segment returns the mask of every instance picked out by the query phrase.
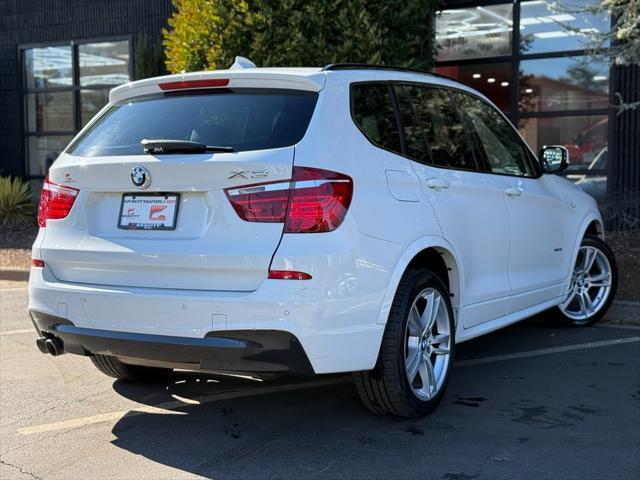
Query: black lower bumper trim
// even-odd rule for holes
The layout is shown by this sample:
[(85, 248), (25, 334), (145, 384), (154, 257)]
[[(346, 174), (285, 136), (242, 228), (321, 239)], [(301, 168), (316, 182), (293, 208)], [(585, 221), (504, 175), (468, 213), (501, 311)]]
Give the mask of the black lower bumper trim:
[(205, 338), (194, 338), (110, 331), (96, 329), (76, 327), (69, 320), (40, 312), (31, 311), (32, 320), (40, 333), (45, 336), (60, 338), (63, 343), (63, 352), (84, 355), (100, 354), (180, 365), (189, 365), (196, 369), (233, 372), (286, 372), (305, 375), (314, 374), (313, 369), (303, 348), (295, 336), (287, 332), (274, 330), (247, 330), (210, 332)]

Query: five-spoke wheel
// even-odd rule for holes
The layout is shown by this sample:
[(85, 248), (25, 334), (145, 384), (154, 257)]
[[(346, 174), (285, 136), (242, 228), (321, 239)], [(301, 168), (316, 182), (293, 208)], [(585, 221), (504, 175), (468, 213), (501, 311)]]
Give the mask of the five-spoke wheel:
[(448, 312), (441, 295), (438, 291), (432, 288), (427, 288), (418, 294), (410, 310), (405, 335), (405, 367), (408, 381), (417, 397), (425, 400), (429, 399), (442, 388), (450, 359), (450, 349), (451, 339)]
[(455, 333), (453, 314), (449, 292), (441, 279), (428, 269), (411, 269), (406, 271), (398, 287), (390, 312), (382, 342), (378, 362), (374, 370), (354, 373), (355, 383), (361, 400), (372, 412), (407, 417), (413, 417), (425, 415), (434, 410), (444, 395), (454, 357)]
[(593, 323), (603, 316), (614, 297), (617, 281), (617, 270), (614, 256), (608, 246), (600, 238), (588, 236), (583, 240), (578, 252), (568, 292), (563, 302), (559, 305), (559, 309), (565, 320), (574, 325), (588, 325)]

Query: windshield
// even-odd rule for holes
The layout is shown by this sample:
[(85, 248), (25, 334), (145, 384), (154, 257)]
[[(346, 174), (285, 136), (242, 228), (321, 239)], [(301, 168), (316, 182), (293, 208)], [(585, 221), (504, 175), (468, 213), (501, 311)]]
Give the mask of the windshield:
[(74, 140), (67, 151), (72, 155), (93, 157), (98, 156), (141, 155), (145, 152), (140, 142), (144, 139), (164, 139), (192, 141), (208, 145), (232, 147), (234, 151), (260, 150), (290, 146), (300, 141), (306, 131), (318, 97), (314, 91), (262, 90), (226, 90), (172, 93), (159, 96), (142, 98), (116, 105), (107, 110), (90, 129)]

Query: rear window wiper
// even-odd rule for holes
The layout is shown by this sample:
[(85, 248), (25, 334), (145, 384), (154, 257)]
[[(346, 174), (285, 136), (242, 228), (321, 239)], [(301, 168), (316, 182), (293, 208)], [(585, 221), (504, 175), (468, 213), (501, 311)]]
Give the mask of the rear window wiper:
[(140, 142), (143, 147), (145, 153), (150, 154), (192, 153), (217, 152), (232, 152), (235, 150), (230, 146), (215, 146), (207, 145), (202, 143), (184, 140), (162, 139), (144, 139)]

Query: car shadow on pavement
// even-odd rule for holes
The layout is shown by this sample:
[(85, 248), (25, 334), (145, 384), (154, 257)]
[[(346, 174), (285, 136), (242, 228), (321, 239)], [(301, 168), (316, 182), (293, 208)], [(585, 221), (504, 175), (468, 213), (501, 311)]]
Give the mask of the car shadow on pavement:
[[(522, 465), (527, 465), (527, 478), (546, 477), (550, 471), (560, 474), (556, 478), (605, 477), (607, 464), (618, 464), (621, 471), (631, 471), (638, 462), (630, 461), (628, 438), (636, 436), (630, 422), (619, 422), (611, 429), (613, 419), (637, 415), (637, 399), (624, 367), (635, 358), (635, 343), (617, 348), (575, 351), (514, 360), (485, 363), (454, 369), (447, 393), (438, 409), (425, 419), (400, 419), (370, 414), (361, 404), (348, 376), (333, 376), (308, 379), (284, 378), (262, 382), (236, 377), (180, 371), (173, 372), (167, 383), (142, 385), (115, 382), (112, 387), (124, 397), (158, 409), (128, 412), (112, 428), (114, 446), (182, 472), (209, 478), (428, 478), (523, 478)], [(565, 329), (541, 316), (458, 346), (458, 360), (481, 358), (618, 337), (634, 333), (610, 328)], [(608, 462), (593, 464), (603, 445), (610, 445)], [(613, 410), (623, 417), (611, 417)], [(313, 387), (299, 382), (315, 382)]]
[(150, 405), (174, 401), (178, 398), (188, 401), (213, 395), (233, 395), (232, 391), (248, 396), (209, 401), (196, 405), (188, 403), (165, 412), (151, 413), (130, 411), (111, 429), (116, 438), (112, 443), (120, 448), (162, 464), (204, 477), (225, 478), (249, 477), (264, 478), (277, 472), (285, 477), (304, 477), (316, 474), (343, 456), (354, 444), (364, 446), (368, 441), (365, 432), (369, 429), (379, 429), (386, 425), (412, 423), (402, 420), (373, 415), (363, 408), (348, 377), (341, 383), (281, 392), (251, 395), (251, 389), (288, 386), (301, 380), (285, 379), (261, 383), (237, 378), (188, 372), (173, 372), (169, 384), (137, 385), (115, 382), (114, 389), (120, 394), (138, 402)]

